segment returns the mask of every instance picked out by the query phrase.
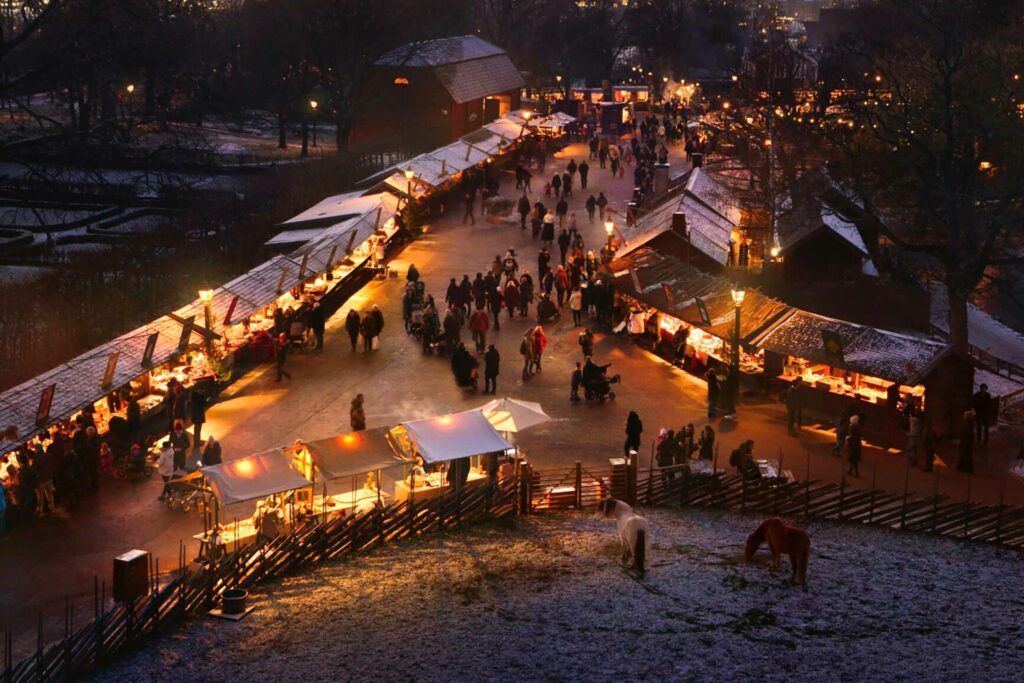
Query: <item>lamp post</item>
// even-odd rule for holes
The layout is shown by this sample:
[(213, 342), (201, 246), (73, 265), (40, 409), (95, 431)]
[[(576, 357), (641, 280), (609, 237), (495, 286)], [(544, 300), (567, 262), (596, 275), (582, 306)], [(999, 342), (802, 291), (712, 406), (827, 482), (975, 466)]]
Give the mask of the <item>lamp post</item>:
[(312, 146), (317, 148), (317, 117), (316, 117), (318, 105), (319, 104), (317, 100), (311, 99), (309, 103), (311, 109), (313, 113), (313, 135)]
[(135, 90), (135, 85), (130, 83), (125, 88), (128, 107), (128, 124), (130, 129), (133, 119), (133, 94)]
[(607, 245), (609, 251), (612, 251), (613, 247), (614, 223), (611, 221), (605, 221), (605, 228), (608, 240)]
[(731, 295), (734, 305), (734, 327), (730, 370), (727, 380), (730, 409), (728, 413), (734, 415), (736, 411), (737, 397), (739, 386), (740, 348), (740, 334), (741, 308), (745, 295), (745, 290), (739, 286), (734, 286), (731, 291)]
[(198, 293), (200, 299), (203, 304), (204, 314), (204, 324), (206, 332), (204, 335), (204, 345), (208, 356), (211, 350), (211, 339), (210, 334), (212, 331), (212, 300), (214, 293), (212, 289), (201, 289)]

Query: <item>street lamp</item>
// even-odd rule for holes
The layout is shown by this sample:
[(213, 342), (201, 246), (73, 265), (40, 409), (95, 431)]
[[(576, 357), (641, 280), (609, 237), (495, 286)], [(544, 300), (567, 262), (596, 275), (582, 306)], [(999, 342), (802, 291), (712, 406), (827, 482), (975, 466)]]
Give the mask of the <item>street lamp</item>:
[(212, 331), (212, 301), (214, 293), (213, 289), (201, 289), (198, 293), (200, 299), (203, 304), (204, 314), (204, 324), (206, 331), (204, 335), (204, 345), (209, 356), (211, 348), (211, 339), (210, 334)]
[(313, 139), (312, 146), (317, 148), (317, 121), (316, 114), (319, 102), (315, 99), (311, 99), (309, 103), (311, 109), (313, 113)]
[(405, 178), (407, 179), (407, 194), (408, 196), (407, 205), (411, 203), (413, 197), (412, 190), (412, 183), (415, 176), (414, 170), (410, 167), (404, 171)]
[(739, 381), (740, 351), (740, 334), (741, 308), (745, 295), (745, 290), (737, 285), (732, 288), (731, 295), (734, 305), (734, 325), (732, 351), (731, 365), (727, 381), (728, 391), (728, 399), (730, 407), (729, 414), (735, 415)]
[(605, 228), (608, 240), (607, 244), (609, 252), (611, 252), (613, 248), (613, 244), (614, 224), (612, 221), (605, 221)]

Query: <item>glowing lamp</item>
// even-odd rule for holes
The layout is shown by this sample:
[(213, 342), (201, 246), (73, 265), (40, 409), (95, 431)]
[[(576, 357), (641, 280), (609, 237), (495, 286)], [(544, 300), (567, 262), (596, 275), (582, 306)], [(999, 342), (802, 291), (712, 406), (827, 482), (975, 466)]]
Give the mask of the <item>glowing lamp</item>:
[(731, 289), (731, 296), (735, 306), (739, 307), (742, 303), (745, 297), (745, 289), (738, 287)]
[(135, 89), (135, 85), (133, 84), (128, 84), (126, 87), (126, 91), (129, 95), (133, 93)]
[(209, 303), (212, 299), (215, 292), (211, 289), (203, 289), (198, 291), (198, 295), (200, 300), (204, 303)]
[(232, 468), (237, 476), (244, 478), (252, 478), (255, 474), (255, 467), (252, 461), (247, 459), (240, 460), (233, 463)]
[(415, 175), (415, 173), (413, 169), (409, 168), (404, 171), (405, 178), (409, 181), (412, 181)]
[(780, 250), (778, 246), (772, 246), (770, 250), (770, 254), (772, 258), (777, 258), (780, 252)]
[(978, 166), (979, 170), (983, 172), (989, 171), (993, 168), (993, 164), (988, 161), (981, 161)]
[(310, 107), (315, 111), (318, 107), (318, 101), (314, 99), (311, 99), (309, 103)]
[(722, 107), (724, 110), (728, 110), (731, 106), (731, 102), (726, 101), (722, 103)]
[(614, 234), (614, 223), (611, 221), (607, 221), (605, 224), (605, 228), (607, 236), (610, 237)]

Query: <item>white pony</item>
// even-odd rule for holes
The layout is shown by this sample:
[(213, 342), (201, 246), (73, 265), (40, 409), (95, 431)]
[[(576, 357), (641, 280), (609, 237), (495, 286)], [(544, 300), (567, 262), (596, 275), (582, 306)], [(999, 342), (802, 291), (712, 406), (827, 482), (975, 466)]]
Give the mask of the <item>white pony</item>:
[(636, 514), (631, 506), (619, 500), (609, 498), (599, 501), (595, 519), (606, 519), (615, 518), (622, 548), (624, 560), (631, 557), (633, 561), (632, 568), (643, 577), (645, 570), (646, 543), (649, 532), (649, 527), (646, 519)]

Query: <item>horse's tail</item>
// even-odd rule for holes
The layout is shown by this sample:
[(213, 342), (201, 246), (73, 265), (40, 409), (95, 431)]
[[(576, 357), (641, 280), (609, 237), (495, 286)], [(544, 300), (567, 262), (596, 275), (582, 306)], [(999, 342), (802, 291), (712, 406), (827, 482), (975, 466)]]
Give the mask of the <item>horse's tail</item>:
[(636, 545), (634, 553), (634, 567), (638, 572), (642, 578), (645, 573), (646, 538), (646, 531), (643, 529), (638, 529), (636, 539)]

